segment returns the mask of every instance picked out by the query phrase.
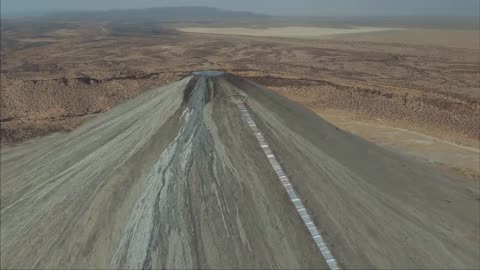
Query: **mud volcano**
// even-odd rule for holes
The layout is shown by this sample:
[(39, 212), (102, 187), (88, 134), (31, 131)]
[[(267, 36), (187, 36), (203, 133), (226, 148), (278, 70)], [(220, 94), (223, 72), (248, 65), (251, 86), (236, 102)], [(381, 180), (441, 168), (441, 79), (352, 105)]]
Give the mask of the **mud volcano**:
[[(443, 175), (426, 164), (391, 152), (338, 129), (304, 108), (243, 78), (220, 71), (197, 71), (187, 78), (145, 93), (104, 113), (68, 134), (57, 134), (1, 150), (1, 268), (122, 268), (126, 269), (179, 268), (240, 268), (244, 269), (271, 268), (305, 269), (334, 268), (478, 268), (480, 214), (472, 214), (479, 204), (468, 183)], [(234, 103), (224, 97), (249, 97)]]

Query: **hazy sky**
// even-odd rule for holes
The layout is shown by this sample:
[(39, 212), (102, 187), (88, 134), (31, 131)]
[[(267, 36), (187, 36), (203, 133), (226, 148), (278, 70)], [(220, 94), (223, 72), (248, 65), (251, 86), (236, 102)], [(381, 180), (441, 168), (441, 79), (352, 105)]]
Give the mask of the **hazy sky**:
[(69, 10), (94, 10), (140, 8), (170, 6), (209, 6), (224, 9), (248, 11), (277, 15), (358, 15), (362, 16), (371, 15), (412, 15), (465, 16), (479, 16), (480, 0), (1, 0), (1, 14), (27, 14)]

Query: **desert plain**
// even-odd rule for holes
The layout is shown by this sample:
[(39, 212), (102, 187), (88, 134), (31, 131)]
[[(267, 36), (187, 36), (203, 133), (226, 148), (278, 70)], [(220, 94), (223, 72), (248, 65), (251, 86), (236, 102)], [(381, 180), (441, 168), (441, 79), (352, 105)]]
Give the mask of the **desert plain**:
[(222, 70), (245, 77), (308, 108), (338, 127), (389, 149), (430, 162), (442, 168), (474, 178), (479, 174), (480, 97), (479, 80), (479, 31), (466, 27), (391, 25), (355, 26), (287, 23), (230, 23), (226, 25), (193, 23), (127, 23), (105, 20), (7, 19), (2, 22), (1, 73), (1, 143), (5, 148), (33, 138), (57, 132), (69, 132), (87, 120), (154, 87), (185, 77), (195, 70), (208, 69)]

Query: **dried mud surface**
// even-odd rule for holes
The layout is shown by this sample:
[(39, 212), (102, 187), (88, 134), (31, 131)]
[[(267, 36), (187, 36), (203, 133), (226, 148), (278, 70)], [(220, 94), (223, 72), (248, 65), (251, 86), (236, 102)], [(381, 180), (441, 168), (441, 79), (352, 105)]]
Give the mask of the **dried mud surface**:
[[(189, 77), (144, 93), (104, 113), (68, 134), (55, 134), (30, 141), (10, 149), (2, 149), (0, 158), (1, 268), (6, 269), (259, 269), (327, 269), (327, 265), (302, 219), (303, 213), (309, 211), (311, 221), (318, 226), (324, 240), (342, 269), (479, 269), (480, 200), (478, 187), (470, 181), (445, 175), (436, 168), (387, 150), (337, 128), (303, 107), (244, 78), (228, 74), (220, 77)], [(243, 102), (278, 161), (304, 205), (300, 210), (288, 197), (292, 190), (285, 188), (242, 115), (236, 102)], [(249, 99), (236, 99), (240, 95)]]

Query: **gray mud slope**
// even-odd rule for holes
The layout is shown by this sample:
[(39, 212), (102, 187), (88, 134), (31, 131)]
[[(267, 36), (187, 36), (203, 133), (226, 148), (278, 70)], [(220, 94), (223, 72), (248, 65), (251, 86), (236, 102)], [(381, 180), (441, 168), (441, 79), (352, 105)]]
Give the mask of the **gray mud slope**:
[(248, 95), (247, 107), (288, 175), (342, 268), (478, 268), (480, 263), (479, 237), (480, 215), (479, 189), (475, 184), (441, 175), (428, 166), (384, 150), (334, 127), (305, 109), (242, 78), (226, 75), (215, 77), (191, 77), (146, 93), (103, 114), (69, 134), (58, 134), (24, 143), (14, 148), (2, 149), (1, 161), (1, 268), (127, 268), (279, 268), (290, 269), (323, 268), (327, 266), (252, 133), (244, 122), (236, 104), (238, 95)]

